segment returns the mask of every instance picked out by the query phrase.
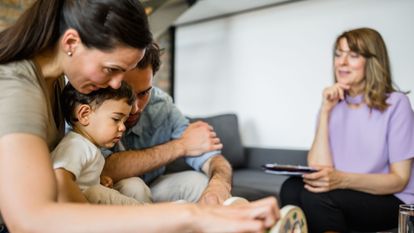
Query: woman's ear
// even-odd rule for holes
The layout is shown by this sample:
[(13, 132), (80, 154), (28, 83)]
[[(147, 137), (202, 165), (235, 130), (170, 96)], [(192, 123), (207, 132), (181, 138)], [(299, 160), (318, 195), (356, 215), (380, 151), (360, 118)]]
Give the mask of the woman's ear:
[(76, 110), (76, 116), (78, 120), (78, 121), (81, 125), (85, 126), (89, 125), (89, 119), (91, 112), (92, 114), (92, 109), (90, 105), (84, 104), (82, 104), (78, 106)]
[(65, 31), (61, 38), (60, 43), (63, 50), (67, 55), (71, 57), (74, 53), (75, 55), (76, 48), (81, 44), (81, 40), (78, 32), (74, 29), (70, 28)]

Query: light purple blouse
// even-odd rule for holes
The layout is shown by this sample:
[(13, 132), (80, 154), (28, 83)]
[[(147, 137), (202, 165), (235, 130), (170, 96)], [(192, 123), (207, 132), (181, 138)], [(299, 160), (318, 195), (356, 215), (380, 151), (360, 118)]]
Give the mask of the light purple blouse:
[[(414, 113), (412, 109), (408, 98), (404, 94), (397, 92), (392, 92), (386, 102), (391, 105), (383, 112), (374, 109), (370, 110), (366, 104), (356, 109), (352, 109), (348, 107), (346, 101), (342, 101), (335, 106), (331, 113), (329, 123), (329, 138), (334, 165), (337, 170), (355, 173), (389, 173), (389, 164), (412, 158), (414, 158)], [(403, 191), (394, 195), (406, 203), (414, 203), (414, 169), (412, 165), (410, 181)], [(352, 98), (347, 96), (347, 102), (362, 102), (362, 95)]]

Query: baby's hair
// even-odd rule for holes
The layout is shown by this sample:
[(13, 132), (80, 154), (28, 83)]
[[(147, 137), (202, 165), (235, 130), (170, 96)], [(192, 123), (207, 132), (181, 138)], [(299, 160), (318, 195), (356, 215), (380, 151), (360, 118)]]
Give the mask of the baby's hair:
[(109, 100), (119, 100), (124, 99), (128, 105), (132, 105), (136, 99), (136, 97), (131, 86), (124, 81), (122, 81), (120, 88), (116, 89), (109, 87), (100, 89), (92, 92), (88, 94), (83, 94), (79, 92), (69, 83), (64, 87), (62, 94), (61, 103), (64, 117), (67, 123), (73, 127), (78, 120), (75, 115), (75, 111), (76, 107), (82, 104), (86, 104), (90, 106), (95, 109), (99, 107), (104, 101)]

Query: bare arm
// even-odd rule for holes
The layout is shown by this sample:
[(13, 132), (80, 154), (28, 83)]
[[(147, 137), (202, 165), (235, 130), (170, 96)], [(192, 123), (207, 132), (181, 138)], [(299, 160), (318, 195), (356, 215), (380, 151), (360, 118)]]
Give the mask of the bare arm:
[(387, 174), (362, 174), (341, 172), (331, 168), (324, 168), (318, 172), (304, 175), (305, 188), (313, 192), (324, 192), (336, 189), (349, 189), (380, 195), (391, 194), (399, 192), (403, 190), (409, 181), (411, 173), (412, 159), (410, 159), (390, 164), (390, 172)]
[(315, 136), (313, 143), (310, 150), (308, 154), (308, 164), (311, 166), (316, 166), (316, 165), (332, 167), (333, 166), (332, 157), (330, 149), (329, 138), (329, 117), (331, 112), (334, 107), (339, 101), (344, 99), (345, 94), (345, 90), (349, 89), (349, 86), (339, 83), (337, 83), (332, 86), (325, 88), (323, 92), (323, 99), (319, 117), (318, 127)]
[(329, 129), (328, 125), (329, 121), (329, 113), (325, 112), (321, 112), (319, 118), (319, 122), (315, 137), (311, 148), (308, 154), (308, 162), (309, 166), (314, 166), (318, 165), (325, 166), (333, 166), (332, 158), (329, 141)]
[(167, 143), (141, 150), (133, 150), (115, 153), (110, 156), (106, 159), (104, 168), (102, 174), (111, 177), (115, 183), (124, 178), (141, 175), (148, 172), (165, 165), (183, 156), (197, 156), (208, 151), (217, 150), (221, 149), (222, 145), (211, 127), (207, 123), (201, 122), (197, 122), (190, 125), (184, 132), (181, 138), (167, 142)]
[(58, 201), (61, 202), (74, 202), (85, 203), (89, 202), (87, 200), (79, 188), (79, 187), (75, 182), (75, 176), (70, 172), (62, 168), (55, 169), (55, 174), (57, 183), (58, 191)]
[(107, 158), (106, 159), (104, 168), (101, 174), (111, 177), (115, 183), (122, 179), (135, 176), (139, 176), (145, 173), (165, 165), (171, 162), (185, 154), (185, 150), (179, 141), (180, 140), (174, 140), (164, 144), (141, 150), (132, 150), (114, 153)]
[(411, 173), (412, 159), (410, 159), (390, 164), (390, 172), (387, 174), (349, 174), (347, 177), (346, 175), (343, 182), (345, 188), (356, 190), (378, 195), (385, 194), (391, 194), (399, 192), (403, 190), (408, 183)]
[(218, 155), (211, 158), (204, 163), (202, 169), (205, 174), (207, 174), (210, 179), (207, 187), (200, 198), (199, 202), (207, 204), (222, 204), (227, 198), (231, 197), (232, 170), (231, 166), (226, 159), (222, 155)]
[[(262, 232), (263, 228), (271, 226), (279, 216), (277, 205), (274, 198), (266, 199), (242, 207), (226, 208), (201, 208), (192, 204), (160, 204), (145, 206), (99, 206), (71, 203), (57, 203), (56, 184), (46, 143), (39, 137), (27, 134), (11, 134), (0, 137), (0, 204), (3, 218), (12, 232), (73, 233), (86, 232), (90, 233), (121, 232), (127, 233), (132, 232), (178, 232)], [(156, 219), (163, 219), (162, 224)]]

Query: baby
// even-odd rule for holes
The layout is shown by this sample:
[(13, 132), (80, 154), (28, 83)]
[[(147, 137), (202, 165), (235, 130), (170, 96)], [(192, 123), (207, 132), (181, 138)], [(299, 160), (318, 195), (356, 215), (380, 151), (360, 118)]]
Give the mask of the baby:
[[(67, 122), (72, 128), (65, 136), (52, 153), (53, 166), (57, 179), (59, 190), (59, 201), (86, 202), (101, 204), (119, 204), (124, 205), (141, 204), (138, 200), (124, 195), (112, 188), (112, 181), (110, 177), (103, 177), (103, 183), (107, 184), (104, 186), (100, 184), (100, 177), (105, 161), (101, 153), (100, 148), (111, 148), (120, 140), (123, 133), (126, 129), (124, 123), (128, 117), (135, 99), (135, 95), (131, 88), (126, 82), (122, 82), (120, 89), (104, 88), (94, 91), (89, 94), (83, 94), (76, 91), (69, 83), (64, 89), (62, 95), (62, 107), (64, 116)], [(78, 185), (78, 187), (74, 186), (72, 181), (67, 182), (68, 177)]]

